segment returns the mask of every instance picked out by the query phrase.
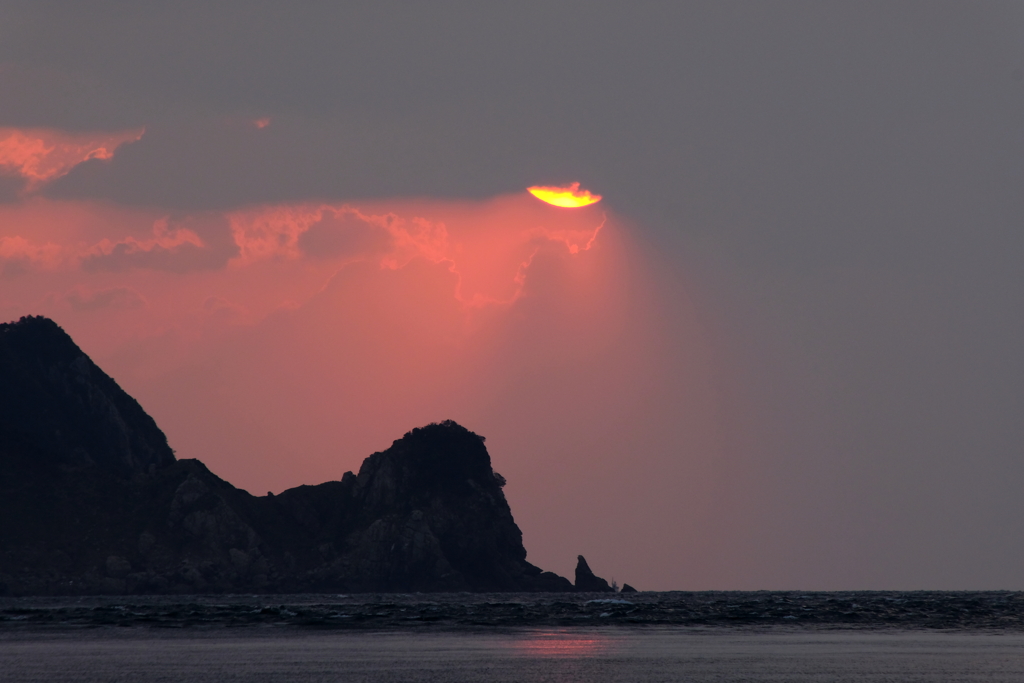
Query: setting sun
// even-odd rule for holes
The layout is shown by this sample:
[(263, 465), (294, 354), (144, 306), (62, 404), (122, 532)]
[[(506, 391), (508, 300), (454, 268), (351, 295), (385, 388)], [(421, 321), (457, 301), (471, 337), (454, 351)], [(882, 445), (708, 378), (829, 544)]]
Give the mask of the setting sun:
[(532, 195), (545, 202), (557, 206), (567, 208), (576, 208), (590, 205), (600, 201), (603, 196), (594, 194), (587, 190), (580, 190), (580, 182), (575, 182), (565, 187), (549, 186), (537, 186), (529, 187), (528, 190)]

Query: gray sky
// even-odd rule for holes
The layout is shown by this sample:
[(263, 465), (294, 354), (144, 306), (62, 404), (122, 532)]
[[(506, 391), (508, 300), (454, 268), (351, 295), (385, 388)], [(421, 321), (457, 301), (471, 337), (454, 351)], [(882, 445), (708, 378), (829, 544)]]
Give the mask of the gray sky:
[[(717, 505), (702, 522), (700, 559), (680, 549), (645, 555), (644, 562), (689, 565), (650, 573), (656, 588), (1024, 588), (1024, 294), (1024, 10), (1019, 3), (868, 2), (544, 3), (38, 3), (0, 2), (0, 126), (90, 131), (146, 127), (146, 134), (107, 163), (85, 162), (42, 190), (52, 200), (95, 199), (185, 213), (292, 200), (407, 197), (486, 198), (542, 183), (581, 180), (632, 222), (635, 239), (658, 263), (650, 268), (668, 302), (685, 290), (717, 342), (728, 463), (713, 467)], [(611, 550), (594, 550), (620, 572), (648, 576)], [(255, 138), (233, 122), (270, 117), (266, 134)], [(663, 524), (651, 547), (686, 545)], [(17, 187), (3, 180), (0, 201), (17, 202)], [(509, 492), (517, 518), (532, 514)], [(624, 513), (636, 529), (644, 519)]]

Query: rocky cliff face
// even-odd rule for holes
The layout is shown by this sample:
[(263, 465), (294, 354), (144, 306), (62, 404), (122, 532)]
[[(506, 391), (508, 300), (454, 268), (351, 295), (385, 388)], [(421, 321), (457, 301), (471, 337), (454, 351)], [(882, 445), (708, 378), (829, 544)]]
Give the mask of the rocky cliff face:
[(385, 451), (369, 456), (357, 474), (346, 473), (341, 480), (291, 489), (276, 496), (254, 497), (218, 478), (197, 460), (176, 460), (162, 432), (137, 403), (96, 367), (55, 323), (44, 318), (26, 318), (0, 327), (0, 499), (5, 502), (0, 521), (0, 594), (36, 594), (363, 591), (574, 591), (568, 580), (527, 563), (521, 535), (502, 492), (504, 479), (493, 471), (483, 438), (451, 421), (412, 430)]
[(98, 465), (123, 475), (152, 472), (173, 462), (174, 457), (165, 437), (150, 416), (107, 375), (101, 371), (53, 321), (40, 317), (27, 317), (17, 323), (0, 324), (0, 446), (33, 450), (52, 461), (71, 467)]
[[(328, 568), (337, 577), (343, 576), (359, 590), (383, 590), (400, 586), (402, 590), (529, 590), (566, 588), (567, 582), (551, 574), (544, 574), (527, 562), (522, 538), (501, 489), (504, 480), (494, 473), (482, 438), (451, 421), (412, 430), (386, 451), (368, 456), (356, 477), (344, 477), (336, 494), (345, 498), (349, 515), (338, 519), (333, 536), (345, 535), (348, 540)], [(307, 493), (293, 489), (274, 500), (285, 507)]]

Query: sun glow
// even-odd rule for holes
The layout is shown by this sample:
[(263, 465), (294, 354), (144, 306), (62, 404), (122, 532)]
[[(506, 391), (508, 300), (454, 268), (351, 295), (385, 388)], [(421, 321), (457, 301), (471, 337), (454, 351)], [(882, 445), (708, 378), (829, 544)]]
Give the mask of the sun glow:
[(580, 190), (580, 182), (575, 182), (565, 187), (549, 186), (534, 186), (527, 188), (532, 195), (546, 203), (565, 208), (575, 208), (587, 206), (600, 201), (603, 196), (594, 194), (587, 190)]

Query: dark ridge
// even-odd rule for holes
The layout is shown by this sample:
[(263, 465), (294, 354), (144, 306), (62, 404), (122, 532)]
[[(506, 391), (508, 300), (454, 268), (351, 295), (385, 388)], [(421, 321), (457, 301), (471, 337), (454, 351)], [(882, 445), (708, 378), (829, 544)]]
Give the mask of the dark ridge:
[(95, 464), (117, 475), (149, 474), (174, 462), (174, 456), (163, 433), (137, 402), (91, 361), (56, 323), (46, 318), (28, 316), (14, 323), (0, 324), (0, 450), (29, 452), (68, 467), (81, 467)]
[(162, 432), (140, 406), (90, 360), (55, 322), (41, 317), (28, 317), (0, 327), (0, 498), (5, 502), (0, 521), (0, 594), (23, 595), (155, 593), (493, 591), (572, 591), (572, 583), (527, 562), (521, 535), (503, 493), (504, 479), (493, 471), (483, 438), (450, 420), (411, 430), (386, 450), (367, 457), (357, 475), (347, 471), (340, 481), (293, 488), (275, 496), (255, 497), (218, 478), (197, 460), (176, 460)]

